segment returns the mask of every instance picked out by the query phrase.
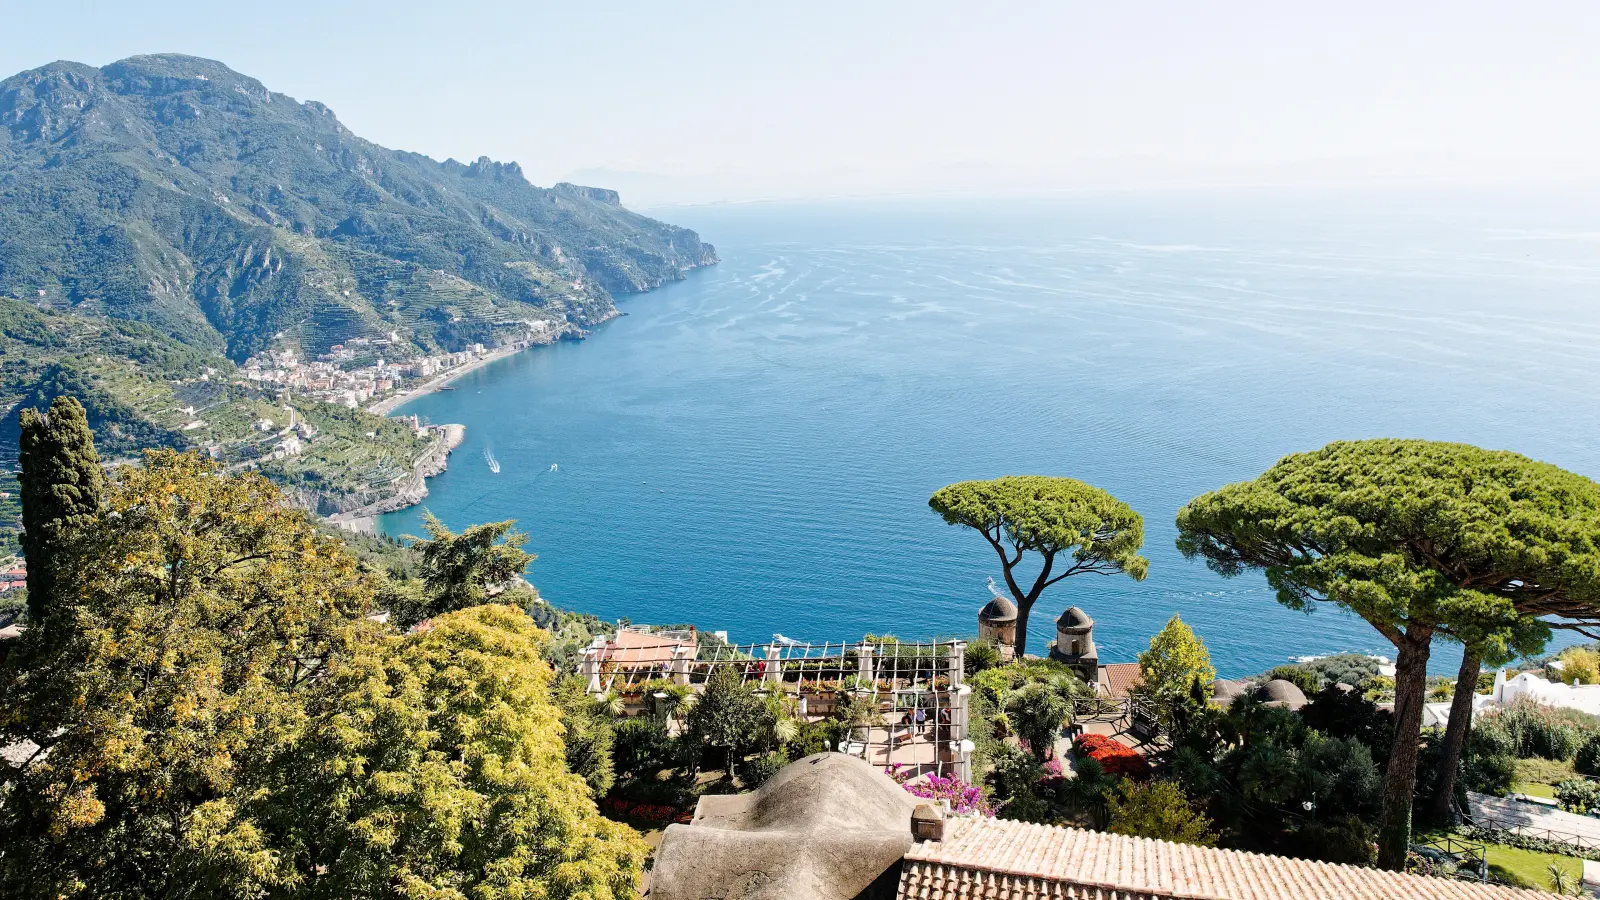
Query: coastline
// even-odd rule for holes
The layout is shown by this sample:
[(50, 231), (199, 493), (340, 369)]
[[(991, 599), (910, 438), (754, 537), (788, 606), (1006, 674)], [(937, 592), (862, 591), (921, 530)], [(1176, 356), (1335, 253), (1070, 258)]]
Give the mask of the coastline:
[(441, 374), (409, 390), (397, 393), (365, 407), (365, 411), (382, 416), (388, 416), (399, 406), (425, 394), (434, 392), (459, 377), (484, 366), (527, 350), (549, 345), (548, 344), (530, 344), (518, 347), (497, 348), (470, 362)]

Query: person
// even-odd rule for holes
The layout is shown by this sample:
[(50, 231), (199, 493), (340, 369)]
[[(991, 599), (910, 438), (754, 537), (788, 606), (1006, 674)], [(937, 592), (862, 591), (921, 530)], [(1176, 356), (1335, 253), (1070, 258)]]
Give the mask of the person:
[(917, 734), (921, 734), (925, 730), (926, 720), (926, 709), (919, 704), (915, 710), (915, 722)]
[(942, 707), (937, 710), (936, 719), (937, 728), (936, 731), (936, 740), (942, 743), (950, 739), (950, 728), (951, 720), (950, 709), (947, 707)]

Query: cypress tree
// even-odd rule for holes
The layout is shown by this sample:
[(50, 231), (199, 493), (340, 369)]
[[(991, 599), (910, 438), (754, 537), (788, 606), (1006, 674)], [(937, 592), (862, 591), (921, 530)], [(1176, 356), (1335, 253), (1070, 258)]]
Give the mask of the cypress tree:
[(92, 521), (100, 506), (105, 481), (84, 408), (73, 396), (58, 396), (47, 413), (27, 408), (20, 415), (20, 491), (23, 525), (21, 543), (27, 563), (28, 618), (36, 627), (44, 622), (55, 603), (57, 575), (77, 535)]

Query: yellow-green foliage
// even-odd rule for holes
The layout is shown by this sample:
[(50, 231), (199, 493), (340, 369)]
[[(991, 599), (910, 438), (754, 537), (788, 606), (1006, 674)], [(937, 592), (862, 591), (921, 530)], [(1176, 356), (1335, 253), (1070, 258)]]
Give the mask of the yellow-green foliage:
[(329, 897), (405, 896), (438, 900), (510, 900), (514, 898), (621, 898), (634, 896), (645, 852), (641, 839), (628, 827), (600, 817), (583, 777), (568, 772), (559, 711), (550, 696), (551, 669), (540, 657), (544, 635), (521, 609), (508, 606), (480, 606), (435, 617), (423, 631), (390, 639), (338, 668), (296, 774), (311, 775), (284, 785), (276, 799), (286, 820), (303, 822), (296, 847), (325, 872), (319, 880)]
[(147, 454), (144, 467), (122, 469), (109, 490), (105, 513), (84, 534), (80, 560), (59, 583), (52, 627), (29, 631), (0, 674), (0, 744), (27, 738), (50, 750), (7, 776), (7, 794), (0, 813), (0, 896), (42, 896), (81, 889), (83, 896), (177, 895), (248, 896), (295, 883), (290, 860), (274, 852), (251, 804), (277, 754), (292, 746), (306, 721), (303, 698), (320, 666), (366, 631), (373, 585), (341, 545), (317, 533), (301, 512), (284, 508), (275, 488), (259, 476), (220, 477), (214, 465), (195, 456), (159, 450)]
[(1581, 647), (1571, 647), (1561, 653), (1558, 658), (1562, 663), (1562, 668), (1556, 671), (1560, 681), (1567, 684), (1582, 684), (1591, 685), (1600, 683), (1600, 655), (1592, 649)]
[(1216, 845), (1217, 837), (1211, 830), (1211, 820), (1195, 809), (1176, 782), (1162, 779), (1141, 784), (1124, 779), (1115, 792), (1108, 794), (1109, 831), (1113, 833), (1210, 847)]
[(1138, 687), (1139, 694), (1164, 702), (1181, 701), (1191, 696), (1197, 685), (1207, 690), (1216, 677), (1207, 648), (1188, 625), (1175, 614), (1159, 633), (1153, 636), (1147, 650), (1138, 656), (1142, 681)]

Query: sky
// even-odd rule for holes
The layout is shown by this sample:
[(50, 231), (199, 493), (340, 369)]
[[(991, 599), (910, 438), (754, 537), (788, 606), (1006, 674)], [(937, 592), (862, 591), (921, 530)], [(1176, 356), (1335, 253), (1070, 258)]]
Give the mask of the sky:
[(568, 179), (618, 188), (635, 205), (793, 197), (946, 192), (1002, 194), (1176, 185), (1375, 182), (1600, 183), (1600, 4), (1589, 0), (1291, 3), (1275, 2), (1051, 2), (1031, 4), (883, 0), (869, 3), (574, 2), (225, 2), (86, 3), (79, 0), (0, 0), (0, 71), (7, 75), (63, 58), (99, 66), (138, 53), (177, 52), (215, 58), (299, 100), (322, 100), (357, 134), (384, 145), (444, 158), (516, 160), (538, 185)]

